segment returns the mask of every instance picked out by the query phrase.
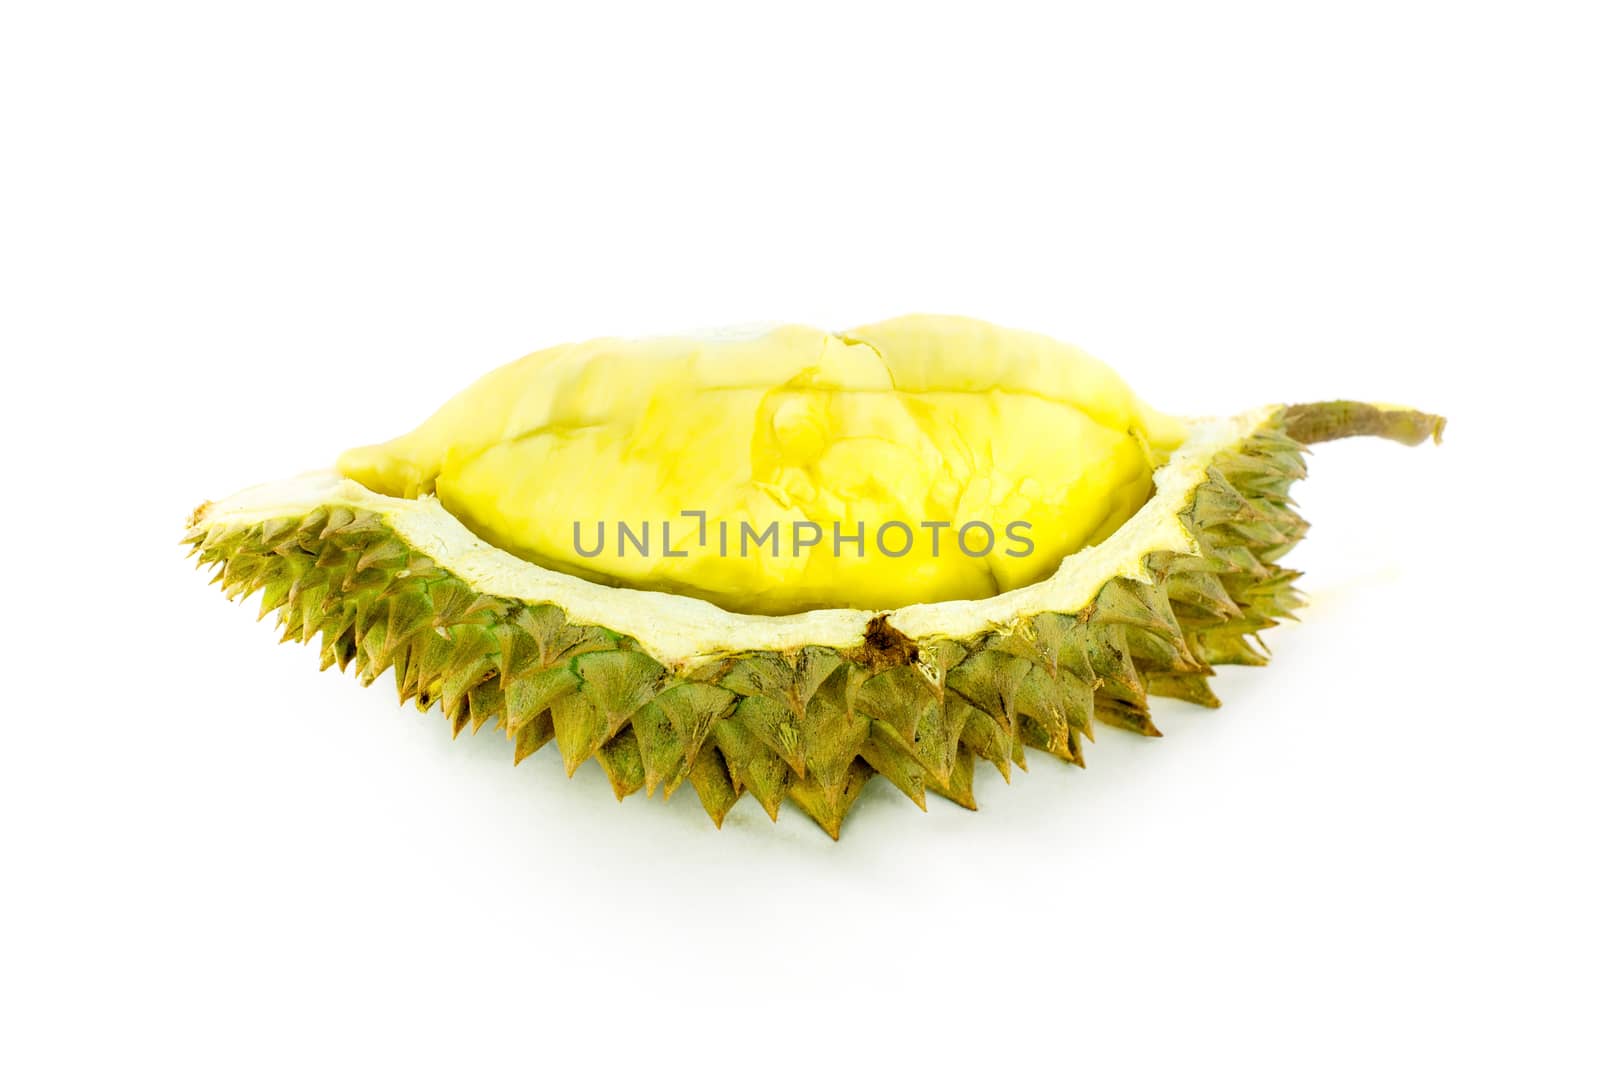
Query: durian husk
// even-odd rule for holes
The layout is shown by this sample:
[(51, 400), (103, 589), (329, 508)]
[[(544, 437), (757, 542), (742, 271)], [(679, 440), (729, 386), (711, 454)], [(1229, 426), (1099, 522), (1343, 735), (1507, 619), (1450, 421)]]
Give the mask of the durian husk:
[[(1157, 737), (1150, 698), (1165, 696), (1215, 708), (1214, 664), (1263, 665), (1269, 655), (1259, 636), (1302, 605), (1294, 572), (1278, 562), (1307, 532), (1289, 497), (1309, 443), (1362, 433), (1411, 444), (1439, 436), (1444, 420), (1407, 409), (1334, 402), (1262, 409), (1194, 435), (1144, 510), (1103, 545), (1068, 558), (1055, 580), (985, 601), (914, 607), (891, 613), (821, 612), (779, 619), (735, 616), (700, 602), (667, 611), (684, 597), (595, 588), (584, 597), (510, 595), (484, 579), (484, 562), (504, 556), (460, 529), (440, 534), (395, 518), (419, 502), (380, 497), (328, 476), (277, 494), (268, 486), (195, 510), (184, 540), (231, 599), (261, 592), (260, 616), (275, 612), (285, 640), (320, 641), (322, 667), (352, 668), (364, 685), (390, 672), (401, 701), (440, 710), (454, 733), (494, 722), (512, 742), (518, 763), (554, 740), (569, 775), (590, 758), (600, 763), (619, 800), (639, 791), (669, 797), (687, 783), (717, 826), (746, 792), (774, 819), (790, 801), (835, 838), (866, 781), (880, 773), (921, 808), (930, 792), (974, 809), (974, 767), (991, 763), (1006, 780), (1032, 747), (1081, 766), (1096, 722)], [(553, 590), (577, 590), (582, 581), (556, 575)], [(504, 569), (540, 569), (506, 556)], [(632, 622), (659, 605), (662, 619)]]

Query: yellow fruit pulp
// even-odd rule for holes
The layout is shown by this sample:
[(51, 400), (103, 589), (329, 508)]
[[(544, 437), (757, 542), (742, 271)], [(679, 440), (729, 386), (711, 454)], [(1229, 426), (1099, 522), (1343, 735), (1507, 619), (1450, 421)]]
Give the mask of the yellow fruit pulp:
[(343, 454), (338, 470), (376, 492), (409, 497), (430, 493), (483, 540), (540, 565), (604, 583), (694, 595), (735, 611), (780, 615), (822, 607), (889, 609), (920, 602), (983, 598), (1046, 578), (1067, 554), (1106, 538), (1150, 497), (1153, 468), (1184, 439), (1186, 422), (1151, 411), (1112, 370), (1077, 349), (1042, 336), (954, 317), (909, 316), (841, 333), (787, 325), (756, 334), (591, 341), (537, 352), (486, 375), (407, 436)]

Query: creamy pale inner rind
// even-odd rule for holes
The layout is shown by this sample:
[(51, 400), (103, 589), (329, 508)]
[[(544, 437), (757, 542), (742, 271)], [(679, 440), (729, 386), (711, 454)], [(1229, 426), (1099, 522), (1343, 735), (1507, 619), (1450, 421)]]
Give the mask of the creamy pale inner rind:
[(1185, 424), (1152, 411), (1108, 368), (1074, 348), (1038, 335), (952, 317), (911, 316), (836, 334), (790, 325), (752, 336), (597, 341), (538, 352), (485, 376), (408, 436), (341, 456), (339, 470), (377, 493), (411, 498), (428, 494), (484, 540), (543, 567), (609, 585), (684, 594), (740, 612), (783, 615), (824, 607), (887, 609), (925, 602), (987, 598), (1039, 582), (1068, 555), (1104, 539), (1138, 510), (1153, 490), (1153, 471), (1183, 436)]
[[(250, 489), (207, 506), (198, 522), (201, 530), (221, 529), (304, 515), (318, 507), (340, 504), (379, 514), (396, 536), (484, 594), (531, 603), (555, 603), (576, 623), (597, 625), (634, 637), (647, 653), (666, 664), (679, 666), (743, 651), (788, 650), (814, 645), (848, 648), (860, 646), (875, 612), (833, 608), (786, 616), (738, 615), (698, 598), (596, 584), (522, 560), (479, 539), (432, 497), (410, 499), (377, 494), (331, 470)], [(1117, 576), (1149, 581), (1143, 560), (1153, 552), (1198, 552), (1181, 518), (1217, 454), (1233, 448), (1269, 423), (1279, 409), (1269, 407), (1232, 418), (1191, 424), (1187, 437), (1155, 475), (1155, 496), (1105, 541), (1066, 557), (1052, 576), (1043, 581), (986, 599), (917, 604), (886, 613), (889, 624), (915, 641), (969, 637), (1045, 611), (1075, 613), (1091, 602), (1105, 582)]]

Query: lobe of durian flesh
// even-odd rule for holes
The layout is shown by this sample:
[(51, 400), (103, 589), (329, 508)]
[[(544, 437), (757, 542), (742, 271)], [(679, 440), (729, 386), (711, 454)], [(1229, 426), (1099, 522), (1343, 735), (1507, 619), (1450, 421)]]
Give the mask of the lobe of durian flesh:
[[(1105, 538), (1137, 510), (1151, 494), (1153, 467), (1184, 439), (1187, 423), (1149, 410), (1109, 368), (1072, 347), (1038, 335), (953, 317), (910, 316), (836, 334), (795, 325), (753, 335), (601, 340), (543, 350), (491, 372), (408, 435), (341, 455), (339, 471), (377, 492), (401, 497), (436, 493), (442, 505), (484, 540), (540, 565), (604, 583), (693, 595), (735, 611), (777, 615), (825, 607), (889, 609), (920, 602), (982, 598), (1047, 578), (1065, 556)], [(818, 524), (821, 543), (795, 552), (794, 530), (807, 542), (816, 534), (806, 523)], [(776, 521), (778, 540), (755, 541)], [(636, 535), (648, 530), (648, 552), (640, 552)], [(603, 528), (603, 552), (591, 554)]]

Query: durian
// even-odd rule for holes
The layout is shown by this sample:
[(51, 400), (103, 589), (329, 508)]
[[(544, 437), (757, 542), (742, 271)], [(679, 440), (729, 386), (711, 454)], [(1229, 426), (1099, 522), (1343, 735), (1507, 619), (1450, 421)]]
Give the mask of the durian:
[(1282, 558), (1307, 530), (1288, 497), (1308, 444), (1358, 434), (1413, 444), (1439, 437), (1445, 420), (1419, 411), (1351, 402), (1270, 406), (1220, 420), (1175, 418), (1150, 409), (1109, 369), (1072, 346), (958, 317), (911, 316), (836, 334), (797, 326), (687, 338), (608, 339), (544, 350), (490, 373), (405, 437), (343, 454), (334, 469), (250, 489), (194, 511), (184, 540), (231, 597), (260, 592), (261, 616), (275, 611), (285, 639), (320, 640), (322, 666), (353, 667), (364, 685), (390, 671), (401, 700), (440, 709), (455, 732), (495, 721), (513, 742), (518, 762), (554, 739), (568, 773), (595, 758), (621, 798), (640, 790), (669, 797), (687, 782), (717, 825), (745, 792), (775, 818), (789, 800), (834, 836), (866, 781), (880, 773), (921, 807), (929, 791), (972, 809), (975, 765), (990, 763), (1007, 779), (1031, 747), (1081, 765), (1095, 721), (1154, 736), (1150, 697), (1173, 697), (1214, 708), (1213, 665), (1266, 663), (1259, 635), (1302, 603)]

